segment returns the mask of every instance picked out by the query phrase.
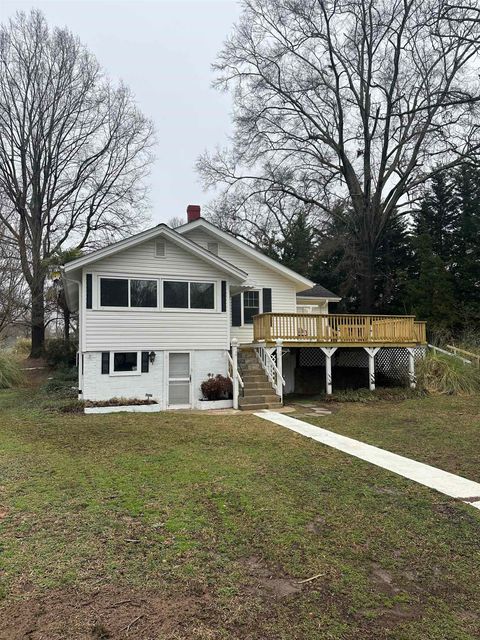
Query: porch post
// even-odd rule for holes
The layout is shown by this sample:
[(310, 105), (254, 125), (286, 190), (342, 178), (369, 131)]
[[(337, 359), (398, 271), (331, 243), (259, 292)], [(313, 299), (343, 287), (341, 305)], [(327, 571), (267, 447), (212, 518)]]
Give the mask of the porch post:
[(408, 375), (411, 389), (415, 389), (416, 387), (415, 365), (414, 352), (414, 348), (407, 348), (408, 356)]
[(368, 363), (369, 373), (369, 387), (370, 391), (375, 390), (375, 356), (379, 349), (380, 348), (372, 348), (364, 347), (364, 348), (368, 355), (369, 359)]
[(331, 395), (333, 390), (332, 383), (332, 371), (331, 358), (337, 349), (337, 347), (333, 347), (329, 348), (325, 347), (321, 347), (321, 349), (325, 355), (326, 375), (326, 394)]
[(233, 408), (238, 409), (239, 390), (238, 373), (238, 340), (234, 337), (231, 342), (232, 354), (232, 359), (233, 363), (232, 370), (233, 404)]
[(276, 392), (282, 402), (283, 402), (283, 384), (281, 378), (283, 376), (282, 359), (282, 350), (283, 340), (279, 338), (276, 341), (276, 365), (278, 370), (278, 374), (276, 376)]

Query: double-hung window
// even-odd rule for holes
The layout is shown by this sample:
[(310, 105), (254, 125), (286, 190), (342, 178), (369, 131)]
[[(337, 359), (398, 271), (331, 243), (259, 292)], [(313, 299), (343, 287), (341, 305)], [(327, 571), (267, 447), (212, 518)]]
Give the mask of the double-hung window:
[(163, 307), (169, 309), (190, 309), (211, 310), (215, 310), (215, 284), (212, 282), (201, 282), (169, 281), (163, 281)]
[(243, 294), (243, 320), (244, 324), (253, 324), (253, 316), (254, 316), (260, 313), (260, 302), (259, 291), (245, 291)]
[(146, 279), (112, 278), (100, 277), (100, 307), (106, 307), (157, 308), (158, 304), (157, 289), (157, 280)]

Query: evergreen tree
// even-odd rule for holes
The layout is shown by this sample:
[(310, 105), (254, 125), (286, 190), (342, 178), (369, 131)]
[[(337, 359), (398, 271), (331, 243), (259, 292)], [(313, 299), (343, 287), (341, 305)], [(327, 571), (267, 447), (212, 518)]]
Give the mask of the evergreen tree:
[[(351, 219), (347, 212), (344, 216), (337, 210), (319, 234), (318, 247), (311, 272), (312, 278), (338, 294), (343, 298), (341, 306), (345, 311), (358, 311), (360, 307), (360, 285), (363, 248), (357, 244), (355, 231), (350, 229)], [(375, 312), (380, 313), (405, 313), (405, 294), (408, 278), (408, 270), (411, 265), (411, 246), (403, 217), (396, 217), (391, 219), (375, 254), (375, 274), (374, 284)]]
[(282, 239), (278, 241), (275, 237), (271, 238), (263, 249), (264, 253), (300, 274), (306, 277), (310, 277), (311, 267), (315, 249), (314, 244), (314, 233), (308, 221), (306, 213), (300, 212), (292, 219), (287, 228)]
[(457, 204), (452, 241), (452, 261), (451, 268), (454, 279), (458, 302), (465, 324), (480, 321), (480, 167), (468, 165), (464, 165), (454, 173), (455, 187)]
[(456, 200), (454, 192), (452, 177), (445, 170), (434, 176), (421, 204), (419, 211), (414, 214), (414, 236), (427, 235), (430, 239), (431, 251), (447, 265), (451, 257), (453, 228), (456, 215)]
[(427, 232), (413, 237), (412, 243), (415, 254), (414, 269), (406, 288), (406, 298), (409, 311), (421, 319), (427, 321), (429, 331), (438, 332), (450, 332), (458, 320), (454, 284), (453, 278), (442, 259), (434, 250), (434, 244), (431, 236)]

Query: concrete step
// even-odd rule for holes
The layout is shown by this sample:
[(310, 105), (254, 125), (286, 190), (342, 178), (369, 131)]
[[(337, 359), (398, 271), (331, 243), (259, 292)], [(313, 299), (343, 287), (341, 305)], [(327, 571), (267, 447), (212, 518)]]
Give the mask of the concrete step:
[(272, 385), (263, 385), (261, 386), (244, 386), (243, 392), (244, 396), (267, 395), (271, 394), (273, 391)]
[(242, 376), (242, 378), (250, 376), (260, 376), (267, 377), (264, 371), (262, 370), (259, 371), (254, 369), (240, 369), (240, 372)]
[(242, 379), (244, 383), (244, 387), (247, 388), (256, 388), (261, 386), (262, 387), (268, 385), (272, 388), (272, 386), (269, 381), (268, 378), (264, 377), (252, 378), (248, 378), (242, 377)]
[(239, 398), (239, 406), (249, 405), (254, 404), (272, 404), (279, 403), (279, 399), (277, 395), (273, 394), (265, 395), (261, 394), (252, 396), (244, 396)]
[(245, 411), (256, 411), (264, 409), (270, 409), (274, 410), (278, 409), (282, 406), (279, 400), (277, 403), (267, 403), (251, 404), (247, 404), (239, 405), (240, 410)]

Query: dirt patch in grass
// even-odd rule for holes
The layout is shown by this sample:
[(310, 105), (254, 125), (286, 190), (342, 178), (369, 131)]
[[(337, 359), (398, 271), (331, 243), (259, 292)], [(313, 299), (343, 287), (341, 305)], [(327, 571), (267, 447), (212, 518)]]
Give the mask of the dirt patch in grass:
[(107, 639), (141, 638), (145, 640), (163, 638), (186, 638), (194, 620), (201, 624), (202, 619), (208, 619), (208, 599), (206, 595), (192, 596), (165, 597), (158, 593), (122, 588), (107, 587), (91, 593), (80, 592), (73, 590), (54, 590), (44, 594), (31, 595), (27, 592), (22, 598), (15, 601), (2, 611), (0, 618), (0, 639), (5, 640), (46, 640)]
[(252, 593), (261, 593), (278, 598), (282, 598), (302, 592), (302, 585), (290, 577), (281, 572), (279, 569), (271, 569), (258, 556), (251, 556), (245, 560), (244, 565), (250, 580), (245, 591)]
[(326, 519), (321, 516), (316, 516), (311, 522), (306, 525), (306, 530), (310, 532), (310, 533), (319, 534), (319, 535), (325, 531), (326, 526)]
[(24, 386), (30, 388), (36, 388), (45, 383), (52, 374), (52, 370), (43, 358), (34, 359), (30, 358), (26, 358), (20, 363), (24, 376)]

